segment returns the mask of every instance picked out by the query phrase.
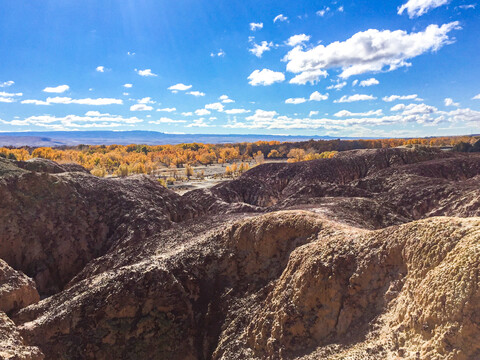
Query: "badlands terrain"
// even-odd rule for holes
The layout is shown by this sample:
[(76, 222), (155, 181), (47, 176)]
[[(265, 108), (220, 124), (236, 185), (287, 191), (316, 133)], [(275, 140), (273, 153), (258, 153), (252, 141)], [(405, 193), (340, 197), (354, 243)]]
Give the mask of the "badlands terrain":
[(38, 159), (26, 161), (0, 160), (0, 359), (405, 359), (480, 359), (480, 154), (445, 152), (429, 148), (391, 149), (345, 151), (332, 158), (305, 162), (264, 164), (251, 169), (236, 180), (179, 195), (146, 176), (119, 178), (96, 178), (78, 165), (66, 165)]

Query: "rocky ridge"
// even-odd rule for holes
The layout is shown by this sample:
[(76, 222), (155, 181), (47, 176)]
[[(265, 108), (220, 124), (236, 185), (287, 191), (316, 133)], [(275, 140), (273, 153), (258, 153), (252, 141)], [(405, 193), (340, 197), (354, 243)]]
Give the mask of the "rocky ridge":
[[(179, 196), (146, 177), (101, 180), (70, 166), (60, 170), (53, 164), (32, 167), (0, 159), (0, 254), (1, 262), (0, 291), (15, 301), (1, 309), (6, 312), (0, 334), (15, 333), (14, 339), (0, 338), (18, 358), (79, 359), (379, 359), (475, 359), (480, 357), (480, 157), (473, 154), (446, 153), (429, 149), (386, 149), (344, 152), (334, 158), (293, 164), (267, 164), (254, 168), (236, 180)], [(2, 286), (2, 281), (16, 285)]]

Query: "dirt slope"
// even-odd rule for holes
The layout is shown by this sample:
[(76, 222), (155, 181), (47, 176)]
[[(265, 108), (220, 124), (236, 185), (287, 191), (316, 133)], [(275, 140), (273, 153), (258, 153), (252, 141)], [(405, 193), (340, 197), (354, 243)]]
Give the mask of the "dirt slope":
[[(252, 169), (236, 181), (178, 196), (145, 177), (122, 179), (99, 179), (73, 168), (58, 169), (55, 164), (20, 166), (0, 159), (0, 249), (5, 282), (18, 285), (4, 288), (6, 294), (17, 294), (15, 306), (5, 309), (15, 325), (4, 315), (5, 327), (0, 327), (0, 343), (23, 358), (74, 359), (404, 359), (480, 359), (480, 156), (437, 152), (429, 149), (390, 149), (346, 152), (334, 159), (292, 164), (269, 164)], [(42, 296), (41, 301), (33, 295), (36, 287)], [(17, 292), (23, 285), (29, 292)]]

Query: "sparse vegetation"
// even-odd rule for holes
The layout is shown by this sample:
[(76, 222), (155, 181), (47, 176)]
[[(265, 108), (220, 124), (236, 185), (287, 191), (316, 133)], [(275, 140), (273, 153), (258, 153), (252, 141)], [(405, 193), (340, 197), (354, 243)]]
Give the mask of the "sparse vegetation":
[[(170, 168), (174, 169), (185, 168), (184, 174), (188, 179), (195, 176), (194, 166), (208, 166), (214, 164), (228, 164), (229, 170), (224, 172), (229, 176), (247, 171), (244, 164), (248, 162), (260, 164), (267, 160), (286, 160), (293, 162), (333, 157), (336, 152), (358, 149), (388, 148), (402, 146), (414, 146), (451, 147), (454, 151), (471, 152), (480, 152), (480, 141), (478, 136), (464, 136), (462, 137), (445, 137), (402, 139), (348, 140), (325, 140), (281, 143), (277, 141), (260, 141), (253, 143), (221, 144), (216, 145), (195, 143), (176, 145), (160, 145), (156, 146), (132, 144), (128, 145), (81, 145), (73, 147), (67, 147), (49, 148), (45, 147), (35, 148), (0, 148), (0, 157), (24, 161), (36, 157), (48, 159), (63, 163), (71, 162), (80, 164), (93, 173), (99, 176), (118, 176), (123, 177), (132, 174), (154, 174), (160, 169)], [(233, 168), (233, 163), (237, 163), (238, 170)]]

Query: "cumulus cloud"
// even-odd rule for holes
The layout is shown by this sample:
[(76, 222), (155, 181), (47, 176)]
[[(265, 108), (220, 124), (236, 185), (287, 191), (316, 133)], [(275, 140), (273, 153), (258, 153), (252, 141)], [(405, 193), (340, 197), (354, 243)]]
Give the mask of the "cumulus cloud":
[(24, 96), (23, 95), (23, 93), (13, 93), (3, 92), (4, 91), (0, 92), (0, 102), (5, 103), (11, 103), (16, 101), (15, 98), (16, 97)]
[(266, 86), (271, 85), (277, 82), (283, 82), (285, 79), (285, 75), (281, 72), (277, 72), (267, 69), (260, 70), (256, 70), (251, 73), (248, 78), (250, 85), (255, 86), (261, 85)]
[(274, 46), (273, 42), (262, 41), (260, 45), (255, 43), (252, 44), (253, 47), (248, 51), (251, 52), (251, 53), (260, 58), (261, 58), (264, 52), (268, 51)]
[(310, 96), (309, 100), (312, 101), (318, 101), (327, 100), (329, 96), (329, 94), (328, 93), (324, 94), (322, 94), (317, 91), (314, 91)]
[(185, 91), (190, 89), (191, 87), (192, 89), (192, 85), (186, 85), (182, 83), (178, 83), (178, 84), (170, 86), (168, 89), (168, 90), (175, 91)]
[(140, 103), (136, 104), (135, 104), (130, 107), (130, 111), (149, 111), (153, 110), (153, 108), (152, 106)]
[(103, 72), (101, 73), (105, 72), (105, 67), (103, 66), (98, 66), (97, 68), (96, 66), (96, 71), (99, 72)]
[(24, 100), (20, 103), (25, 104), (41, 105), (62, 104), (70, 104), (91, 105), (95, 106), (108, 105), (113, 105), (115, 104), (120, 105), (124, 103), (121, 99), (109, 98), (97, 98), (93, 99), (91, 98), (73, 99), (69, 97), (48, 97), (45, 101), (41, 100)]
[(383, 114), (382, 110), (380, 109), (378, 110), (373, 110), (366, 112), (361, 112), (357, 113), (351, 112), (347, 110), (342, 110), (334, 114), (335, 117), (361, 117), (378, 116), (382, 116)]
[(372, 86), (374, 85), (378, 85), (379, 83), (379, 81), (378, 80), (374, 78), (369, 78), (371, 79), (364, 80), (359, 83), (359, 86), (364, 87)]
[(333, 84), (327, 87), (327, 89), (334, 89), (338, 91), (340, 90), (347, 85), (347, 82), (343, 81), (344, 82), (339, 82), (339, 81), (335, 84)]
[(396, 95), (386, 96), (381, 99), (386, 102), (391, 102), (399, 100), (409, 100), (422, 101), (422, 99), (417, 96), (419, 95), (415, 94), (410, 94), (412, 95)]
[(453, 99), (449, 98), (445, 98), (444, 101), (445, 106), (450, 106), (459, 107), (460, 105), (460, 104), (453, 101)]
[(182, 115), (185, 116), (193, 116), (193, 112), (182, 112)]
[(297, 75), (288, 82), (292, 84), (303, 85), (309, 83), (313, 85), (319, 82), (321, 77), (327, 77), (328, 75), (327, 71), (319, 69), (317, 70), (303, 72), (298, 75)]
[(251, 110), (241, 109), (228, 109), (230, 110), (225, 110), (225, 113), (230, 115), (235, 114), (240, 114), (249, 113), (250, 111)]
[(163, 108), (157, 109), (157, 111), (162, 112), (172, 112), (176, 111), (176, 108), (174, 107), (172, 108)]
[(413, 18), (421, 16), (433, 9), (447, 4), (451, 0), (409, 0), (404, 4), (398, 8), (398, 14), (401, 15), (406, 10), (408, 14), (409, 18)]
[(308, 100), (304, 98), (288, 98), (290, 99), (286, 99), (285, 102), (287, 104), (299, 104), (304, 103)]
[(166, 124), (177, 123), (186, 123), (186, 120), (176, 120), (169, 118), (165, 117), (161, 117), (161, 118), (157, 120), (149, 121), (150, 124), (155, 124), (160, 125), (158, 124), (163, 124), (168, 123)]
[(248, 25), (250, 25), (250, 29), (251, 31), (255, 31), (259, 29), (262, 29), (263, 27), (263, 23), (255, 23), (253, 22)]
[(301, 97), (303, 98), (290, 98), (285, 100), (286, 105), (287, 104), (299, 104), (304, 103), (308, 101), (318, 101), (327, 100), (329, 96), (329, 94), (328, 93), (324, 94), (319, 93), (321, 92), (316, 91), (312, 93), (308, 99)]
[(378, 99), (372, 95), (360, 94), (355, 94), (349, 96), (345, 95), (340, 98), (341, 99), (335, 100), (334, 99), (334, 103), (345, 103), (359, 101), (373, 100)]
[(337, 41), (325, 46), (321, 44), (311, 49), (305, 50), (300, 46), (293, 47), (284, 58), (287, 63), (287, 71), (297, 74), (301, 73), (334, 68), (341, 68), (342, 72), (339, 76), (343, 78), (370, 72), (389, 71), (412, 65), (408, 60), (430, 51), (436, 51), (453, 41), (447, 34), (454, 29), (459, 29), (459, 22), (453, 22), (440, 26), (431, 24), (423, 31), (411, 33), (401, 30), (396, 31), (371, 29), (356, 33), (350, 38), (342, 42)]
[(132, 88), (133, 85), (129, 83), (127, 83), (123, 85), (123, 87), (128, 88)]
[(195, 111), (195, 114), (198, 116), (202, 116), (209, 115), (212, 113), (209, 110), (205, 109), (199, 109)]
[(14, 84), (14, 81), (10, 81), (12, 80), (8, 81), (7, 81), (0, 83), (0, 88), (3, 88), (11, 86)]
[(299, 35), (294, 35), (289, 38), (286, 42), (287, 45), (293, 47), (297, 46), (298, 45), (303, 45), (304, 42), (308, 42), (310, 40), (311, 36), (304, 34), (297, 34)]
[(201, 97), (205, 96), (205, 93), (198, 91), (191, 91), (186, 94), (188, 94), (192, 95), (196, 97)]
[(214, 103), (208, 104), (205, 105), (205, 109), (211, 110), (215, 110), (221, 112), (225, 111), (224, 110), (224, 105), (222, 103), (218, 102)]
[(480, 100), (480, 94), (477, 95), (472, 98), (474, 100)]
[(210, 125), (206, 123), (204, 118), (201, 118), (193, 120), (193, 122), (185, 126), (188, 127), (209, 127)]
[(213, 57), (223, 57), (227, 54), (221, 49), (219, 51), (210, 53), (210, 56)]
[(394, 112), (403, 110), (406, 107), (405, 104), (401, 103), (399, 104), (398, 104), (392, 107), (391, 108), (390, 110)]
[(118, 115), (102, 114), (98, 112), (87, 112), (86, 116), (73, 115), (69, 115), (62, 117), (58, 117), (49, 115), (33, 116), (20, 120), (6, 121), (0, 120), (1, 123), (17, 126), (37, 126), (55, 130), (64, 130), (80, 128), (110, 128), (122, 126), (132, 126), (143, 121), (135, 117), (125, 117)]
[(288, 17), (284, 16), (283, 14), (281, 14), (277, 15), (274, 19), (273, 22), (276, 23), (277, 21), (282, 22), (288, 21)]
[(135, 69), (138, 75), (146, 77), (155, 77), (159, 75), (154, 74), (151, 69), (146, 69), (142, 70), (138, 69)]
[(235, 101), (229, 98), (230, 97), (226, 95), (222, 95), (218, 98), (223, 102), (221, 103), (234, 103)]
[[(463, 122), (473, 124), (480, 124), (480, 111), (472, 110), (468, 108), (464, 109), (456, 109), (452, 111), (440, 111), (435, 107), (424, 104), (414, 104), (400, 106), (400, 104), (396, 105), (401, 112), (393, 115), (384, 116), (381, 110), (373, 110), (362, 113), (356, 113), (345, 110), (340, 111), (335, 114), (333, 118), (311, 118), (315, 115), (318, 115), (318, 111), (310, 112), (309, 117), (303, 118), (291, 117), (278, 114), (276, 111), (269, 111), (257, 109), (254, 114), (245, 118), (245, 122), (233, 121), (223, 126), (228, 128), (251, 129), (282, 129), (286, 130), (291, 129), (313, 129), (336, 130), (350, 132), (355, 129), (362, 129), (364, 134), (372, 134), (378, 126), (404, 125), (410, 123), (415, 123), (430, 126), (444, 122), (449, 123)], [(390, 129), (381, 136), (393, 136)]]
[(316, 15), (321, 17), (326, 16), (324, 15), (330, 11), (330, 8), (329, 7), (325, 7), (325, 8), (320, 10), (316, 12)]
[(52, 87), (47, 87), (42, 91), (49, 93), (62, 93), (70, 89), (68, 85), (58, 85), (60, 86)]

